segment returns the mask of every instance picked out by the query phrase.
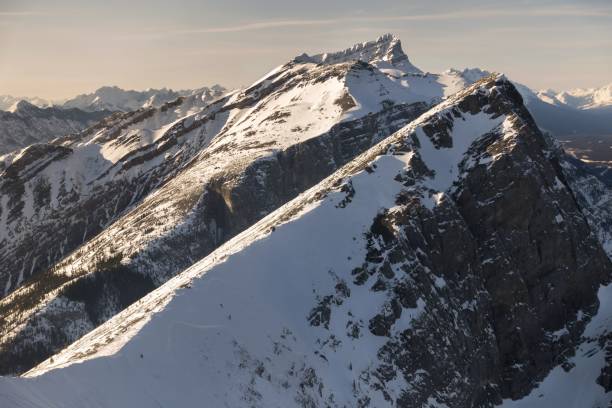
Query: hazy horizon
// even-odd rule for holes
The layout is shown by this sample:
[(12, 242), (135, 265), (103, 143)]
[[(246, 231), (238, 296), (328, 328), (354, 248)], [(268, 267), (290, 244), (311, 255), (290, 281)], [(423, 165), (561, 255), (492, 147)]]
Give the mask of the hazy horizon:
[(605, 0), (571, 1), (565, 0), (517, 1), (511, 7), (500, 1), (468, 0), (458, 5), (448, 0), (431, 1), (424, 5), (411, 1), (400, 4), (385, 2), (372, 3), (364, 0), (328, 2), (312, 0), (306, 4), (292, 4), (279, 0), (263, 0), (256, 3), (243, 0), (226, 0), (221, 5), (211, 1), (182, 0), (170, 3), (158, 0), (123, 3), (117, 0), (82, 2), (62, 0), (51, 3), (40, 0), (0, 0), (0, 94), (58, 100), (93, 91), (101, 86), (114, 85), (127, 89), (163, 88), (184, 89), (219, 84), (229, 88), (248, 85), (273, 68), (304, 52), (309, 54), (343, 49), (390, 32), (401, 38), (404, 50), (414, 64), (425, 71), (440, 72), (449, 68), (477, 67), (507, 74), (510, 78), (535, 89), (553, 88), (560, 91), (575, 88), (599, 87), (612, 82), (612, 4)]

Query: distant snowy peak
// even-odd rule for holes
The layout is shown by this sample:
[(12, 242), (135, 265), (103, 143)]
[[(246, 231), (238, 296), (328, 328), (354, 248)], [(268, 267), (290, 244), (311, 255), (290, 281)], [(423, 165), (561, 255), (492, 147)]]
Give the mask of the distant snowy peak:
[(441, 84), (444, 88), (444, 93), (446, 96), (451, 95), (468, 86), (484, 78), (491, 76), (492, 73), (478, 68), (466, 68), (462, 70), (451, 68), (439, 74), (427, 74), (437, 76), (437, 82)]
[[(512, 81), (514, 85), (523, 98), (526, 105), (531, 106), (535, 104), (543, 102), (547, 104), (565, 108), (569, 108), (583, 110), (602, 108), (612, 106), (612, 83), (599, 88), (577, 89), (569, 91), (558, 92), (552, 89), (536, 91), (518, 82)], [(491, 72), (477, 68), (467, 68), (462, 70), (451, 68), (439, 75), (439, 82), (442, 83), (456, 91), (475, 82), (492, 74)], [(532, 112), (538, 120), (537, 113)]]
[(540, 91), (538, 94), (543, 101), (556, 105), (566, 105), (578, 109), (588, 109), (612, 106), (612, 83), (598, 88), (576, 89), (557, 93), (556, 91), (550, 90)]
[(491, 75), (492, 73), (488, 71), (477, 68), (466, 68), (462, 70), (457, 69), (453, 68), (450, 68), (443, 73), (443, 75), (453, 76), (460, 77), (468, 83), (474, 83), (478, 81)]
[(200, 94), (208, 100), (211, 100), (222, 95), (227, 90), (219, 85), (215, 85), (209, 88), (205, 87), (195, 90), (182, 90), (176, 91), (164, 88), (160, 89), (148, 89), (144, 91), (125, 90), (115, 86), (108, 86), (102, 87), (90, 94), (83, 94), (67, 101), (61, 106), (64, 108), (77, 108), (89, 111), (105, 110), (116, 111), (131, 111), (148, 107), (158, 107), (168, 102), (175, 100), (179, 97)]
[(41, 106), (31, 102), (27, 100), (20, 100), (16, 102), (11, 106), (6, 111), (21, 116), (35, 116), (43, 114), (46, 112), (56, 112), (60, 109), (52, 105), (48, 106)]
[(20, 100), (16, 102), (6, 111), (13, 113), (22, 114), (24, 114), (39, 109), (41, 109), (31, 103), (25, 100)]
[(48, 107), (53, 105), (52, 101), (46, 99), (35, 97), (16, 97), (9, 95), (0, 95), (0, 111), (13, 111), (18, 103), (22, 101), (26, 101), (36, 106), (41, 107)]
[(329, 53), (324, 53), (311, 56), (303, 54), (295, 59), (300, 62), (308, 62), (328, 64), (335, 64), (354, 60), (358, 60), (370, 63), (380, 68), (391, 68), (400, 69), (407, 73), (421, 73), (422, 71), (412, 64), (402, 49), (400, 40), (392, 34), (385, 34), (376, 40), (357, 44), (342, 51)]
[(63, 109), (55, 106), (51, 107), (39, 107), (25, 100), (16, 101), (7, 111), (0, 111), (0, 155), (21, 149), (31, 144), (47, 142), (55, 138), (65, 136), (79, 132), (111, 114), (108, 110), (89, 112), (77, 109)]
[(184, 93), (184, 96), (194, 96), (199, 99), (203, 102), (209, 102), (220, 97), (228, 92), (229, 90), (217, 84), (210, 87), (204, 87), (196, 89), (189, 91), (179, 91), (180, 93)]
[(66, 109), (75, 108), (90, 112), (107, 110), (112, 111), (121, 111), (125, 112), (150, 107), (158, 107), (166, 103), (174, 101), (179, 97), (197, 95), (201, 97), (204, 102), (208, 102), (226, 93), (228, 89), (218, 85), (190, 90), (174, 90), (165, 88), (159, 89), (148, 89), (143, 91), (125, 90), (115, 86), (104, 86), (89, 94), (82, 94), (68, 100), (54, 101), (36, 97), (15, 97), (8, 95), (0, 95), (0, 111), (16, 112), (20, 106), (25, 107), (22, 102), (37, 108), (56, 107)]
[[(445, 84), (447, 87), (451, 87), (457, 91), (462, 88), (470, 85), (493, 74), (489, 71), (478, 68), (466, 68), (462, 70), (453, 68), (449, 68), (440, 75), (440, 82)], [(526, 105), (532, 105), (533, 103), (544, 102), (557, 105), (564, 104), (558, 101), (553, 102), (554, 91), (543, 91), (537, 92), (526, 86), (518, 82), (512, 81), (513, 84), (522, 97)]]

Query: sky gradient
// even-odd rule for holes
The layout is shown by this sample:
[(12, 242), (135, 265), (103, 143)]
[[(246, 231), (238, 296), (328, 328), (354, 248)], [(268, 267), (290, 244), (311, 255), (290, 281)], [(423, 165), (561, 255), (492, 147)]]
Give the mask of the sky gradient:
[(150, 1), (0, 0), (0, 94), (60, 99), (91, 91), (103, 85), (115, 85), (130, 89), (143, 89), (152, 87), (191, 88), (219, 83), (227, 87), (248, 85), (271, 69), (299, 54), (340, 50), (390, 31), (401, 38), (404, 50), (416, 66), (428, 72), (439, 72), (449, 68), (477, 67), (506, 73), (510, 78), (536, 89), (549, 88), (564, 90), (579, 87), (596, 87), (612, 82), (612, 0), (464, 1), (435, 0), (419, 1), (310, 0), (305, 2), (274, 0), (200, 0)]

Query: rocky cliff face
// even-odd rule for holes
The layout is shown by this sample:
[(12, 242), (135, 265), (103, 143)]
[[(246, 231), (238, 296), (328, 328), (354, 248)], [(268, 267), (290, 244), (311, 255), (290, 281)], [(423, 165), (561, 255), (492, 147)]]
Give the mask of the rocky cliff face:
[[(0, 395), (20, 406), (37, 407), (38, 401), (76, 408), (86, 395), (102, 407), (120, 403), (141, 406), (172, 404), (188, 406), (204, 399), (214, 406), (379, 407), (433, 407), (554, 406), (560, 395), (567, 407), (606, 406), (610, 401), (609, 315), (608, 286), (612, 270), (607, 244), (608, 212), (602, 202), (607, 187), (580, 168), (538, 129), (512, 84), (499, 75), (481, 81), (438, 105), (348, 163), (319, 184), (277, 210), (73, 345), (27, 374), (34, 379), (1, 379)], [(243, 191), (235, 179), (231, 189), (222, 181), (207, 190), (216, 192), (218, 205), (229, 213), (238, 210), (232, 194)], [(591, 390), (578, 400), (567, 398), (562, 381)], [(284, 159), (277, 158), (268, 166), (277, 170)], [(96, 387), (104, 386), (104, 395), (95, 394)]]
[[(0, 364), (4, 373), (23, 371), (70, 343), (231, 238), (421, 114), (435, 100), (436, 94), (424, 97), (366, 61), (352, 60), (327, 64), (291, 61), (245, 90), (235, 92), (208, 104), (196, 95), (172, 103), (127, 114), (117, 114), (88, 131), (45, 147), (49, 151), (27, 150), (22, 155), (12, 157), (0, 184), (5, 194), (1, 216), (4, 244), (0, 251), (1, 282), (7, 296), (0, 302), (2, 331)], [(387, 37), (379, 47), (387, 56)]]

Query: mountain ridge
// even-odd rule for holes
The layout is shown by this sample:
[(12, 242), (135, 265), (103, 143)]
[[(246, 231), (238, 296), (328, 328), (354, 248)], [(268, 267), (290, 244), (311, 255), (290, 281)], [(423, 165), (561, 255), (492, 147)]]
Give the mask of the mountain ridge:
[[(577, 347), (587, 323), (573, 316), (582, 311), (586, 317), (596, 314), (598, 286), (609, 281), (610, 261), (590, 232), (548, 142), (538, 131), (511, 83), (499, 76), (482, 81), (436, 107), (359, 156), (319, 184), (231, 240), (216, 251), (30, 373), (31, 379), (0, 379), (0, 385), (12, 400), (36, 406), (36, 400), (76, 407), (94, 378), (104, 382), (107, 396), (96, 397), (102, 407), (120, 401), (141, 407), (153, 402), (189, 404), (202, 399), (239, 406), (459, 406), (490, 407), (516, 399), (513, 406), (533, 406), (531, 400), (520, 401), (559, 363), (554, 357), (559, 347)], [(585, 239), (575, 248), (580, 273), (563, 269), (572, 251), (554, 250), (552, 237), (549, 230)], [(507, 188), (507, 171), (519, 176), (514, 187), (523, 191), (526, 203), (535, 204), (535, 225), (521, 224), (525, 215), (512, 195), (497, 194)], [(522, 253), (499, 251), (498, 244), (511, 238)], [(511, 271), (523, 261), (537, 268), (519, 268), (519, 279), (508, 280)], [(540, 249), (513, 236), (528, 231)], [(607, 403), (611, 398), (600, 392), (586, 403)], [(68, 377), (84, 394), (65, 392)], [(559, 274), (571, 280), (548, 292), (547, 282), (561, 283)], [(491, 240), (489, 217), (497, 217), (498, 227)], [(151, 372), (163, 380), (150, 387)], [(295, 254), (319, 253), (306, 261)], [(555, 396), (545, 392), (539, 396), (544, 403)], [(506, 309), (509, 295), (518, 310)], [(532, 288), (525, 280), (545, 280)], [(135, 379), (126, 390), (123, 376)], [(545, 198), (529, 192), (542, 187)], [(547, 271), (550, 261), (557, 269), (552, 275)], [(322, 230), (319, 240), (305, 239)], [(517, 295), (530, 306), (516, 303)], [(547, 294), (543, 303), (537, 294)]]
[(326, 64), (331, 64), (353, 60), (357, 60), (366, 61), (379, 68), (384, 68), (388, 69), (399, 68), (405, 73), (418, 74), (423, 72), (409, 62), (408, 57), (402, 49), (400, 39), (393, 34), (387, 33), (372, 41), (360, 43), (341, 51), (328, 53), (323, 53), (310, 56), (306, 54), (296, 57), (296, 61)]
[[(6, 242), (0, 257), (4, 271), (5, 298), (0, 303), (3, 312), (2, 365), (4, 370), (19, 370), (69, 343), (150, 290), (243, 229), (320, 180), (360, 152), (420, 114), (428, 105), (420, 93), (415, 93), (371, 65), (360, 60), (330, 65), (289, 62), (246, 89), (234, 92), (201, 107), (195, 95), (161, 107), (110, 118), (103, 126), (48, 147), (62, 153), (36, 174), (24, 173), (47, 153), (34, 152), (15, 161), (6, 169), (12, 174), (3, 187), (12, 197), (2, 210)], [(104, 285), (100, 296), (88, 299), (88, 310), (83, 309), (82, 293), (88, 285)], [(70, 314), (81, 326), (47, 326), (45, 321)], [(110, 281), (120, 274), (134, 280), (135, 292), (125, 293), (120, 281)], [(162, 255), (171, 249), (183, 253), (184, 257), (168, 258)], [(81, 163), (91, 163), (87, 172), (65, 173), (65, 169), (85, 169)], [(39, 334), (41, 330), (56, 340), (47, 343)], [(54, 239), (57, 232), (68, 239), (61, 243)], [(37, 246), (31, 246), (31, 234), (37, 234)], [(37, 185), (57, 186), (47, 190)]]
[(195, 94), (200, 94), (206, 99), (211, 100), (220, 96), (228, 90), (219, 85), (212, 85), (214, 86), (198, 88), (191, 90), (180, 90), (176, 91), (166, 88), (156, 89), (150, 88), (142, 91), (130, 90), (125, 90), (116, 86), (103, 86), (91, 93), (78, 95), (61, 103), (61, 107), (66, 108), (70, 108), (74, 107), (88, 111), (105, 110), (126, 112), (151, 107), (158, 107), (166, 103), (171, 102), (180, 97), (184, 97)]

